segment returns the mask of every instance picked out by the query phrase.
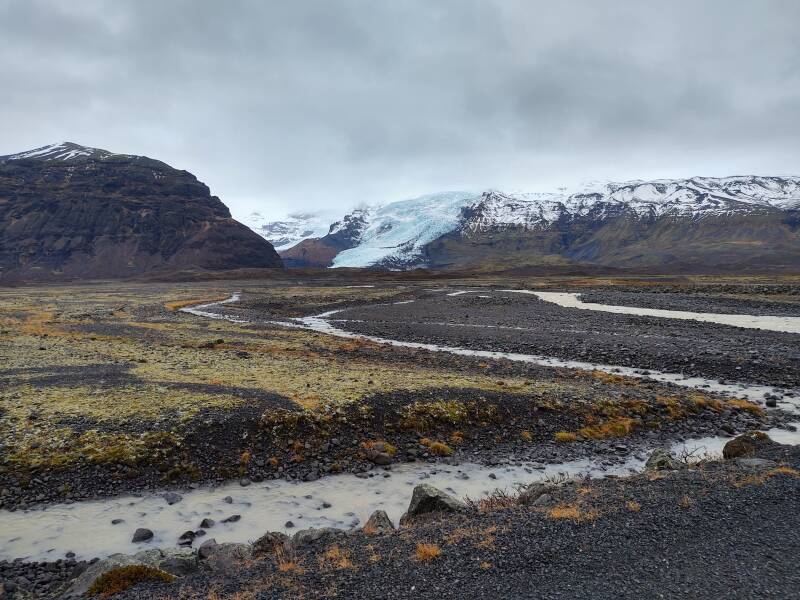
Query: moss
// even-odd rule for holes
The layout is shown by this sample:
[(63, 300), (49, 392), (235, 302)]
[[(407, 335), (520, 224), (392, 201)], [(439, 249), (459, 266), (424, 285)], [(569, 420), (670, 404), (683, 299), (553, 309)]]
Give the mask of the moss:
[(620, 418), (603, 422), (597, 425), (580, 428), (579, 433), (584, 437), (594, 439), (603, 439), (611, 437), (622, 437), (630, 434), (638, 423), (637, 420), (630, 418)]
[(554, 437), (555, 441), (563, 443), (568, 442), (575, 442), (577, 439), (577, 435), (572, 432), (560, 431), (555, 433)]
[(100, 576), (92, 585), (88, 591), (88, 595), (109, 598), (130, 588), (142, 582), (149, 581), (157, 581), (169, 583), (175, 580), (174, 576), (159, 569), (143, 565), (132, 565), (115, 568)]
[(400, 414), (400, 427), (422, 431), (429, 431), (442, 426), (457, 426), (470, 423), (478, 423), (485, 422), (494, 418), (497, 412), (497, 406), (485, 402), (475, 401), (438, 400), (431, 402), (415, 402), (403, 408)]

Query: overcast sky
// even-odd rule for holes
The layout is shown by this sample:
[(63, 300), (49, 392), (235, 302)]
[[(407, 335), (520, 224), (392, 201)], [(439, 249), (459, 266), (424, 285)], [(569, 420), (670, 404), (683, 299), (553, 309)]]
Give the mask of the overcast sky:
[(318, 0), (233, 1), (165, 0), (0, 0), (0, 155), (66, 140), (119, 152), (147, 155), (193, 172), (240, 217), (254, 209), (275, 217), (296, 209), (345, 209), (362, 202), (396, 199), (438, 190), (498, 188), (540, 191), (590, 178), (619, 179), (732, 174), (800, 174), (800, 2), (793, 0), (651, 0)]

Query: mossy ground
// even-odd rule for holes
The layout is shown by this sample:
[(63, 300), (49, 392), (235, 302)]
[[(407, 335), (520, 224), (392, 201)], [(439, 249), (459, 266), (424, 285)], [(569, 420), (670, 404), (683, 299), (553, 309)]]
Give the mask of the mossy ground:
[[(410, 285), (386, 285), (375, 288), (351, 288), (341, 285), (296, 286), (279, 284), (213, 282), (185, 284), (105, 284), (0, 290), (0, 443), (3, 449), (0, 478), (32, 471), (71, 470), (86, 464), (122, 466), (127, 474), (144, 465), (158, 467), (171, 478), (203, 478), (183, 442), (211, 415), (257, 414), (252, 422), (268, 434), (278, 426), (290, 438), (298, 439), (291, 427), (326, 418), (340, 408), (348, 415), (362, 413), (376, 425), (376, 434), (413, 431), (454, 448), (470, 437), (469, 430), (517, 417), (512, 412), (500, 410), (502, 398), (517, 399), (513, 405), (569, 415), (569, 431), (579, 439), (625, 435), (641, 427), (658, 427), (661, 422), (689, 417), (705, 407), (720, 408), (719, 400), (696, 394), (665, 395), (656, 404), (644, 401), (652, 385), (607, 374), (564, 372), (516, 365), (511, 368), (470, 359), (389, 347), (261, 323), (238, 324), (195, 317), (179, 311), (179, 307), (226, 297), (231, 291), (244, 289), (241, 305), (278, 317), (308, 314), (350, 304), (408, 299)], [(553, 433), (521, 419), (513, 437), (529, 444), (553, 439)], [(374, 403), (379, 399), (401, 394), (405, 402), (389, 410)], [(239, 457), (251, 447), (230, 447), (230, 463), (239, 469)], [(730, 406), (731, 410), (755, 410), (746, 405)]]

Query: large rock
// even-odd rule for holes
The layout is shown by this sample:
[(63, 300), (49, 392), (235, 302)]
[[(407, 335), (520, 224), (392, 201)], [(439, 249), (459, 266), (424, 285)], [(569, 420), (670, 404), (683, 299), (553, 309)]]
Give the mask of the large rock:
[(139, 552), (133, 555), (114, 554), (91, 565), (73, 581), (62, 597), (66, 599), (79, 598), (85, 595), (94, 582), (100, 577), (107, 572), (120, 567), (141, 565), (153, 567), (178, 576), (183, 576), (197, 570), (198, 562), (194, 550), (182, 548), (174, 549), (152, 549)]
[(679, 464), (666, 450), (659, 448), (652, 452), (645, 464), (645, 470), (650, 471), (674, 470), (679, 468)]
[(742, 457), (746, 457), (754, 455), (760, 450), (773, 444), (773, 440), (765, 433), (756, 431), (743, 434), (726, 443), (723, 449), (723, 457), (728, 460)]
[(216, 572), (229, 572), (238, 569), (243, 561), (248, 560), (251, 556), (251, 549), (248, 544), (236, 543), (223, 543), (211, 546), (205, 556), (202, 564), (206, 569)]
[(145, 528), (137, 528), (132, 537), (132, 543), (138, 543), (145, 542), (151, 540), (154, 536), (153, 532), (149, 529)]
[(375, 510), (372, 514), (363, 528), (364, 532), (369, 534), (382, 533), (389, 533), (395, 531), (395, 527), (385, 511), (381, 510)]
[(428, 484), (420, 484), (414, 488), (408, 510), (401, 519), (399, 523), (403, 524), (415, 518), (428, 513), (451, 513), (462, 512), (466, 510), (467, 506), (462, 502), (440, 490)]
[(285, 551), (289, 551), (291, 547), (291, 539), (285, 534), (281, 532), (267, 532), (253, 543), (251, 551), (254, 557), (266, 556), (275, 552), (276, 548), (280, 548)]
[(346, 532), (340, 529), (327, 527), (323, 528), (313, 528), (297, 531), (292, 538), (292, 542), (295, 548), (301, 548), (305, 546), (317, 543), (328, 544), (332, 543), (345, 536)]

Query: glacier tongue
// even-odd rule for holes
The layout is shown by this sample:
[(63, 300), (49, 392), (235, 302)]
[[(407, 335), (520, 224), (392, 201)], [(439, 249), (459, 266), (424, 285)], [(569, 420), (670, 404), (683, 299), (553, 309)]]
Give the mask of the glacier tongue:
[(459, 191), (461, 192), (444, 192), (391, 203), (373, 209), (366, 213), (369, 222), (361, 235), (361, 241), (356, 247), (340, 252), (333, 261), (332, 267), (362, 267), (380, 264), (390, 267), (394, 264), (402, 266), (418, 259), (422, 247), (458, 227), (462, 208), (469, 206), (480, 199), (480, 193)]

